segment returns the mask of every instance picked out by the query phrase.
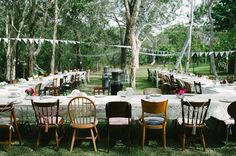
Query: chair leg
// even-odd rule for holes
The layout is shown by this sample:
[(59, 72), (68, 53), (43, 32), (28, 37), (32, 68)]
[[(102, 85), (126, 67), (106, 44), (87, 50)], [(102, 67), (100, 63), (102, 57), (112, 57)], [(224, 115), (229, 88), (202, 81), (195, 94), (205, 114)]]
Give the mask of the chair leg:
[(182, 150), (186, 149), (185, 148), (186, 135), (185, 128), (183, 131), (182, 145)]
[(100, 139), (97, 127), (95, 126), (94, 128), (98, 139)]
[(38, 149), (40, 138), (40, 130), (41, 129), (37, 128), (37, 134), (38, 132), (36, 143), (36, 151)]
[(12, 130), (13, 129), (9, 128), (9, 134), (8, 147), (8, 151), (11, 147), (11, 143), (12, 135)]
[(18, 125), (19, 124), (15, 123), (15, 127), (18, 139), (19, 139), (19, 143), (21, 146), (22, 140), (21, 135), (19, 131)]
[(201, 129), (200, 128), (200, 133), (203, 146), (204, 152), (206, 151), (206, 146), (204, 138), (203, 130)]
[(146, 126), (142, 125), (142, 148), (143, 150), (145, 139), (145, 132), (146, 134), (145, 130), (145, 127)]
[(128, 128), (128, 152), (130, 152), (131, 144), (131, 125), (129, 125)]
[(166, 126), (164, 124), (163, 131), (163, 145), (166, 150)]
[(55, 137), (56, 141), (57, 151), (59, 148), (59, 140), (58, 135), (57, 128), (55, 128)]
[(93, 145), (94, 147), (94, 151), (97, 152), (96, 144), (96, 140), (94, 136), (93, 129), (90, 129), (91, 134), (92, 138)]
[(70, 151), (70, 153), (73, 149), (74, 143), (76, 135), (76, 131), (78, 131), (74, 128), (72, 139)]
[(107, 131), (107, 149), (109, 153), (110, 140), (110, 128), (108, 124)]

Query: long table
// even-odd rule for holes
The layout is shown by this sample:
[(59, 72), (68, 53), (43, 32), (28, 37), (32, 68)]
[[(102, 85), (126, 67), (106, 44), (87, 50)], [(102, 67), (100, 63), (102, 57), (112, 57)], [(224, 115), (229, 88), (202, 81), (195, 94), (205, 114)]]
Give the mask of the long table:
[[(116, 96), (100, 96), (102, 97), (88, 96), (88, 97), (93, 100), (96, 105), (97, 113), (98, 118), (105, 118), (105, 106), (107, 102), (114, 101), (129, 101), (132, 105), (132, 117), (137, 120), (141, 115), (141, 99), (144, 99), (153, 101), (159, 101), (164, 99), (168, 99), (167, 118), (172, 120), (176, 119), (181, 116), (181, 99), (174, 95), (162, 95), (158, 97), (151, 97), (147, 99), (145, 95), (137, 95), (122, 97), (118, 95)], [(211, 101), (210, 106), (208, 110), (207, 117), (205, 118), (209, 119), (211, 117), (224, 121), (230, 117), (227, 112), (227, 107), (232, 101), (236, 101), (236, 93), (232, 92), (231, 94), (223, 94), (219, 93), (215, 94), (203, 94), (199, 95), (195, 94), (184, 96), (185, 100), (194, 101), (207, 101), (210, 97)], [(67, 106), (69, 101), (73, 97), (65, 96), (48, 96), (40, 97), (36, 96), (30, 97), (21, 96), (14, 98), (9, 98), (1, 95), (0, 104), (14, 102), (17, 113), (22, 113), (24, 114), (16, 114), (20, 117), (24, 117), (25, 113), (21, 111), (27, 110), (31, 112), (30, 114), (32, 115), (31, 99), (35, 100), (46, 101), (54, 101), (58, 99), (60, 100), (60, 111), (61, 115), (66, 116), (67, 114)]]

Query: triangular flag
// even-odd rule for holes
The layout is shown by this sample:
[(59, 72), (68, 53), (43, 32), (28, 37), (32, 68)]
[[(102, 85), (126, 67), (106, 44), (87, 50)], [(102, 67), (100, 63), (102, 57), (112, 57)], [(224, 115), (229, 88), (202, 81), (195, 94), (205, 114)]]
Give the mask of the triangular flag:
[(220, 52), (220, 56), (223, 56), (225, 53), (226, 52)]
[(210, 55), (214, 52), (209, 52), (208, 55)]
[(55, 40), (55, 44), (58, 44), (58, 40)]
[(0, 43), (2, 39), (3, 38), (0, 38)]
[(49, 40), (50, 43), (53, 44), (53, 40)]
[(217, 57), (219, 54), (219, 52), (214, 52), (215, 56)]
[(17, 38), (17, 41), (21, 41), (22, 39), (21, 38)]
[(80, 44), (80, 42), (78, 41), (75, 42), (78, 44)]
[(35, 43), (38, 44), (39, 43), (39, 39), (34, 39)]
[(32, 38), (28, 38), (29, 42), (32, 44), (34, 41)]
[(203, 54), (205, 53), (201, 52), (199, 54), (200, 57), (204, 55)]
[(44, 39), (40, 39), (40, 42), (43, 43), (44, 43)]
[(3, 38), (4, 42), (8, 43), (9, 39), (8, 41), (8, 38)]
[(23, 40), (26, 45), (27, 42), (27, 38), (23, 38), (22, 40)]

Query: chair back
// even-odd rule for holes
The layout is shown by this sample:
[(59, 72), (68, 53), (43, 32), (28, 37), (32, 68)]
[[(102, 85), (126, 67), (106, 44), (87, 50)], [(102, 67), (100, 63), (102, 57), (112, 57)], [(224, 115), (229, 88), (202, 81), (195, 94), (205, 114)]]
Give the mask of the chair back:
[(58, 87), (59, 86), (58, 82), (58, 78), (53, 78), (52, 87)]
[(1, 104), (0, 107), (0, 118), (4, 118), (2, 122), (3, 122), (6, 120), (10, 122), (6, 123), (1, 123), (0, 125), (5, 124), (10, 125), (8, 124), (12, 125), (12, 123), (16, 121), (16, 117), (13, 105), (12, 103), (8, 104)]
[(115, 101), (111, 101), (113, 102), (108, 102), (106, 105), (106, 117), (109, 118), (116, 117), (120, 117), (131, 118), (131, 104), (129, 102)]
[(145, 95), (154, 94), (161, 94), (162, 93), (161, 89), (157, 88), (145, 88), (143, 91), (144, 96)]
[(164, 123), (166, 122), (166, 112), (168, 101), (169, 100), (165, 99), (162, 101), (154, 102), (156, 101), (148, 101), (141, 99), (142, 109), (142, 120), (144, 120), (144, 118), (146, 115), (147, 114), (159, 114), (163, 116), (164, 120), (163, 124)]
[(187, 93), (192, 93), (191, 85), (187, 82), (184, 81), (184, 83), (185, 87), (183, 88), (185, 88)]
[(234, 118), (235, 122), (236, 120), (236, 101), (232, 102), (228, 107), (227, 110), (229, 115), (233, 118)]
[(201, 82), (198, 82), (194, 81), (195, 92), (198, 94), (202, 94)]
[(35, 87), (35, 95), (38, 96), (41, 94), (41, 87), (42, 83), (38, 83)]
[(182, 108), (182, 123), (183, 125), (194, 126), (198, 127), (199, 126), (204, 126), (205, 120), (210, 103), (211, 100), (209, 98), (208, 101), (198, 102), (188, 101), (184, 101), (182, 98), (181, 102)]
[(71, 123), (71, 124), (75, 124), (83, 126), (85, 126), (90, 124), (95, 125), (96, 117), (96, 107), (93, 101), (90, 99), (86, 97), (75, 97), (69, 101), (68, 108), (68, 112)]
[(58, 100), (54, 102), (45, 102), (39, 101), (41, 102), (36, 102), (32, 100), (31, 101), (35, 115), (36, 120), (36, 124), (39, 126), (54, 126), (58, 124), (58, 120), (59, 104), (59, 100)]

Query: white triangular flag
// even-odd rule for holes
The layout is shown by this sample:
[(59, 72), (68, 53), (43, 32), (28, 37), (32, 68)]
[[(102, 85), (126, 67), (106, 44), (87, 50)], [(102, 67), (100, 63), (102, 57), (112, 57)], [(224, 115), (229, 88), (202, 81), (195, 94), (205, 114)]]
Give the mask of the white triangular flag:
[(17, 41), (21, 41), (22, 39), (21, 38), (17, 38)]
[(50, 43), (53, 44), (53, 40), (49, 40)]
[(220, 52), (220, 56), (223, 56), (225, 53), (226, 52)]
[(23, 38), (22, 40), (23, 40), (26, 45), (27, 42), (27, 38)]
[(55, 40), (55, 44), (58, 44), (58, 40)]
[(3, 38), (4, 42), (8, 43), (9, 39), (8, 41), (8, 38)]
[(34, 41), (32, 38), (28, 38), (29, 42), (32, 44)]
[(39, 43), (39, 39), (34, 39), (34, 41), (37, 45)]
[(43, 43), (44, 43), (44, 39), (40, 39), (40, 42)]
[(214, 52), (209, 52), (208, 55), (210, 55)]
[(199, 54), (200, 57), (204, 55), (203, 54), (205, 53), (201, 52)]

